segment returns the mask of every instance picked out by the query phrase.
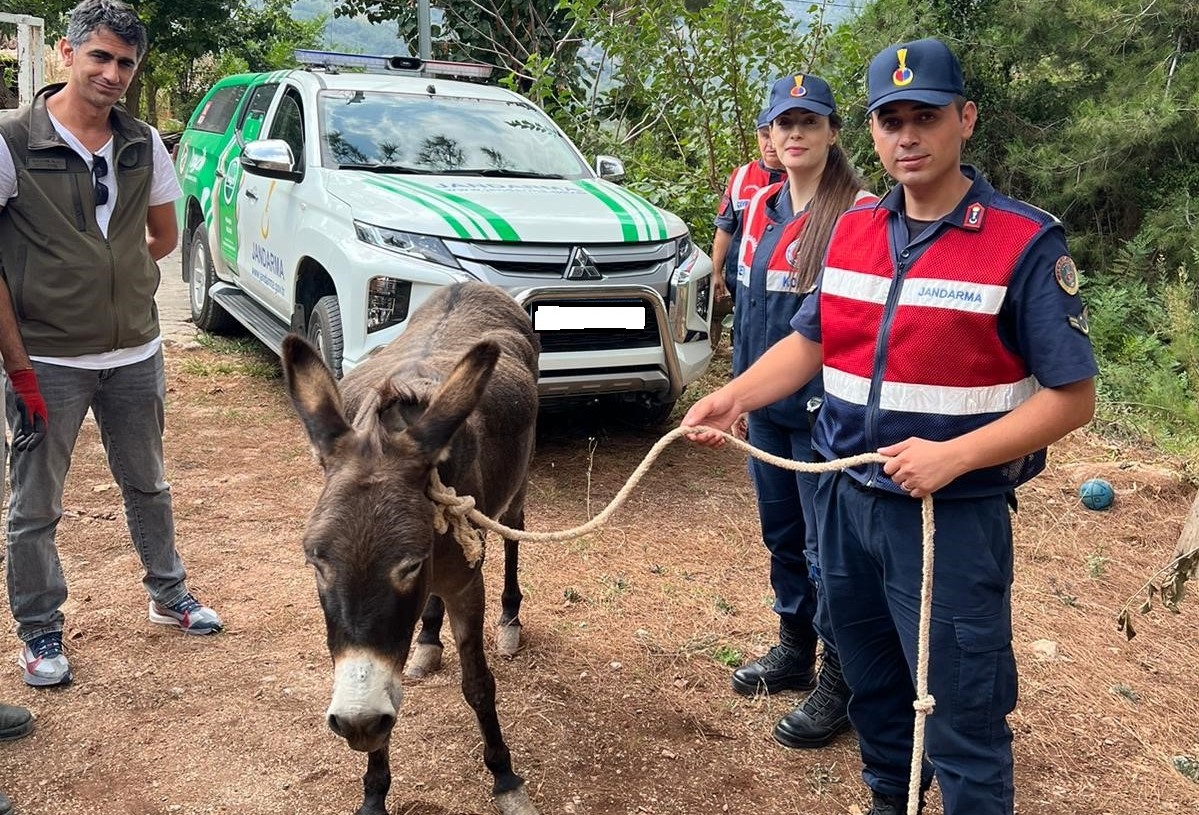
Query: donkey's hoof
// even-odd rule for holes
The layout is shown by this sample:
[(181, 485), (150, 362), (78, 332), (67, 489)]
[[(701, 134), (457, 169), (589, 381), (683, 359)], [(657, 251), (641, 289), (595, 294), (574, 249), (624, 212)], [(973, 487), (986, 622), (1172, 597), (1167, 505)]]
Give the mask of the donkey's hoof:
[(418, 643), (411, 653), (404, 671), (405, 675), (414, 679), (420, 679), (424, 678), (440, 669), (443, 650), (443, 646), (434, 644)]
[(540, 815), (538, 811), (529, 798), (524, 785), (495, 796), (495, 804), (498, 811), (503, 815)]
[(497, 652), (502, 657), (509, 658), (514, 656), (519, 652), (521, 645), (521, 633), (522, 627), (520, 623), (502, 625), (498, 626), (496, 641)]

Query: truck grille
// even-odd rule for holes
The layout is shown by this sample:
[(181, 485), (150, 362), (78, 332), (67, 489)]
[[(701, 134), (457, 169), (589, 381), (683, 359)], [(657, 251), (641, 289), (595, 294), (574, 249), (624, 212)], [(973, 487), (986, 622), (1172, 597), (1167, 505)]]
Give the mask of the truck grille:
[[(518, 285), (523, 281), (532, 284), (542, 285), (549, 279), (563, 279), (575, 244), (490, 243), (452, 241), (446, 240), (446, 244), (463, 268), (478, 278), (503, 287)], [(675, 263), (675, 241), (650, 243), (578, 245), (589, 253), (603, 278), (631, 278), (650, 276), (655, 282), (668, 280)], [(596, 281), (579, 281), (593, 286)]]

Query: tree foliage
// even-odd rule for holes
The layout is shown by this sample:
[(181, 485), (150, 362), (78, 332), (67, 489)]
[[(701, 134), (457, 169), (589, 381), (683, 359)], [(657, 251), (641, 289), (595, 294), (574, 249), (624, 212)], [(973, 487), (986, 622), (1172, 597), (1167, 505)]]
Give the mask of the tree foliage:
[(821, 24), (820, 5), (811, 6), (813, 24), (801, 32), (776, 0), (713, 0), (705, 5), (675, 0), (650, 5), (633, 0), (563, 0), (563, 8), (579, 21), (579, 33), (589, 45), (580, 53), (580, 82), (567, 87), (535, 81), (529, 91), (588, 152), (616, 153), (629, 161), (630, 184), (652, 200), (682, 215), (703, 243), (710, 239), (712, 215), (721, 189), (732, 168), (757, 155), (753, 124), (765, 101), (768, 81), (788, 73), (811, 70), (819, 61), (827, 28)]
[[(573, 71), (579, 40), (575, 35), (575, 19), (558, 0), (470, 0), (437, 3), (438, 12), (432, 24), (432, 42), (435, 58), (487, 63), (526, 82), (532, 82), (528, 66), (534, 65), (568, 79)], [(395, 21), (400, 37), (408, 41), (414, 52), (418, 41), (417, 0), (335, 0), (335, 13), (338, 17), (363, 15), (372, 22)]]
[[(877, 0), (846, 26), (848, 35), (872, 53), (889, 43), (926, 36), (942, 36), (963, 59), (968, 95), (980, 104), (980, 124), (968, 154), (1000, 188), (1055, 213), (1065, 222), (1077, 257), (1085, 268), (1101, 268), (1111, 264), (1123, 243), (1141, 234), (1149, 244), (1151, 263), (1140, 271), (1151, 276), (1159, 259), (1167, 271), (1189, 261), (1199, 245), (1193, 223), (1199, 212), (1199, 117), (1199, 7), (1191, 0), (967, 0)], [(832, 52), (842, 71), (853, 68)]]

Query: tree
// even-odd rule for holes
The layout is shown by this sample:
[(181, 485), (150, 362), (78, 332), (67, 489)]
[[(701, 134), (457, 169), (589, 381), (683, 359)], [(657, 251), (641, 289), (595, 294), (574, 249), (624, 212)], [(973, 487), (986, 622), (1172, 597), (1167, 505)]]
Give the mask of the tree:
[[(1143, 234), (1151, 262), (1140, 270), (1147, 279), (1191, 261), (1199, 247), (1194, 221), (1199, 215), (1199, 88), (1199, 7), (1190, 0), (1061, 0), (876, 0), (839, 35), (860, 42), (871, 54), (892, 42), (934, 35), (947, 40), (964, 62), (968, 96), (980, 103), (980, 126), (968, 149), (968, 160), (978, 164), (1001, 189), (1045, 208), (1065, 221), (1075, 255), (1084, 268), (1109, 268), (1123, 243)], [(865, 65), (849, 65), (831, 49), (839, 71), (849, 74)], [(847, 133), (861, 148), (869, 143), (864, 129)]]
[[(576, 54), (580, 41), (576, 34), (576, 20), (558, 0), (445, 0), (438, 8), (432, 28), (434, 57), (442, 59), (487, 63), (527, 84), (533, 81), (529, 66), (536, 66), (569, 80), (574, 70)], [(411, 44), (418, 41), (416, 0), (334, 0), (336, 17), (364, 15), (372, 22), (396, 21), (399, 36)]]
[(563, 0), (563, 5), (579, 22), (579, 32), (588, 43), (581, 62), (583, 88), (566, 101), (557, 89), (535, 82), (530, 95), (550, 110), (584, 149), (620, 155), (629, 160), (630, 186), (688, 221), (701, 244), (710, 240), (712, 215), (730, 170), (756, 156), (755, 121), (765, 101), (770, 80), (790, 73), (813, 70), (821, 63), (828, 28), (823, 23), (822, 4), (809, 7), (809, 24), (801, 29), (776, 0), (715, 0), (705, 3), (677, 0), (648, 4), (632, 0)]

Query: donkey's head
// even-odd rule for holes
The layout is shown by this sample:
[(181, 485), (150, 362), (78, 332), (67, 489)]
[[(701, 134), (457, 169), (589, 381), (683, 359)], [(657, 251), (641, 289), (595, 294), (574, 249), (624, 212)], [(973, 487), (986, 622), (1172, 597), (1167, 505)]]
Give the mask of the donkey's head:
[(402, 696), (401, 677), (415, 626), (428, 596), (433, 538), (433, 507), (426, 493), (432, 469), (449, 454), (452, 438), (480, 400), (500, 353), (495, 343), (481, 342), (468, 351), (443, 381), (422, 398), (418, 388), (399, 387), (382, 371), (377, 382), (359, 379), (356, 385), (364, 395), (352, 423), (347, 418), (337, 384), (315, 349), (297, 336), (285, 340), (283, 357), (288, 392), (324, 470), (325, 486), (310, 516), (304, 539), (305, 558), (315, 569), (317, 587), (326, 622), (328, 646), (334, 663), (334, 689), (327, 717), (328, 726), (356, 750), (372, 751), (387, 743)]

